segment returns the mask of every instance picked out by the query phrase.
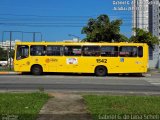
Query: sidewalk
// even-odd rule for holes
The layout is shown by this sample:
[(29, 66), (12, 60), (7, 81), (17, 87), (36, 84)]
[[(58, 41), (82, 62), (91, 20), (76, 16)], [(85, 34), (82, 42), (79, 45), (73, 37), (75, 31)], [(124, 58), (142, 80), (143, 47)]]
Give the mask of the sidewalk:
[(73, 94), (57, 93), (48, 94), (54, 98), (50, 98), (48, 102), (44, 105), (40, 112), (37, 120), (92, 120), (91, 117), (91, 116), (88, 112), (82, 96), (77, 94)]
[(150, 69), (147, 73), (141, 74), (146, 77), (150, 77), (156, 75), (160, 75), (160, 70), (158, 69)]
[(150, 74), (160, 74), (160, 70), (158, 69), (151, 69), (147, 72)]
[(12, 75), (21, 74), (21, 72), (8, 71), (0, 71), (0, 75)]

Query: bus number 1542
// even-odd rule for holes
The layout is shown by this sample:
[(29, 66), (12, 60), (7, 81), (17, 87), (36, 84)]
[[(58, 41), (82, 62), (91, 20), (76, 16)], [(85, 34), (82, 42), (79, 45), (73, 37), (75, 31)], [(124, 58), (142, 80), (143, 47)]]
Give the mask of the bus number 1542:
[(107, 59), (96, 59), (97, 63), (107, 63)]

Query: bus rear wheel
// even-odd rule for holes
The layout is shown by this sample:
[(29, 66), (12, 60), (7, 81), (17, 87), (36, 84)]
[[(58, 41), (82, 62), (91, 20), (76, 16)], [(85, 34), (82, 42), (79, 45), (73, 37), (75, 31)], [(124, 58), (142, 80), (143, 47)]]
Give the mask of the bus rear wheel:
[(97, 66), (95, 70), (96, 77), (97, 76), (106, 76), (107, 74), (107, 68), (104, 66)]
[(34, 75), (41, 75), (43, 72), (43, 70), (41, 66), (39, 65), (33, 65), (31, 69), (31, 73)]

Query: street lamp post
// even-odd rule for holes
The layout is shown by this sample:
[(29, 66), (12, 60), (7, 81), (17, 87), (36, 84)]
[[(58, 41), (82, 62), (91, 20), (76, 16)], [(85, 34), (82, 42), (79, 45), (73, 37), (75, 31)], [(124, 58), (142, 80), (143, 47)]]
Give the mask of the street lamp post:
[(80, 37), (72, 34), (68, 34), (68, 36), (72, 36), (78, 39), (78, 43), (80, 41)]

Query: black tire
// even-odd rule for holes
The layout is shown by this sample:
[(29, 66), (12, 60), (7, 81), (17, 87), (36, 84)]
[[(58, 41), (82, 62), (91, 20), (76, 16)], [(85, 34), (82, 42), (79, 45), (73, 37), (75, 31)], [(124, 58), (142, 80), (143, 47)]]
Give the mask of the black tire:
[(106, 76), (107, 74), (107, 68), (104, 66), (97, 66), (95, 70), (96, 77), (97, 76)]
[(41, 66), (39, 65), (34, 65), (33, 67), (32, 65), (31, 72), (33, 75), (41, 75), (43, 72), (43, 70)]

